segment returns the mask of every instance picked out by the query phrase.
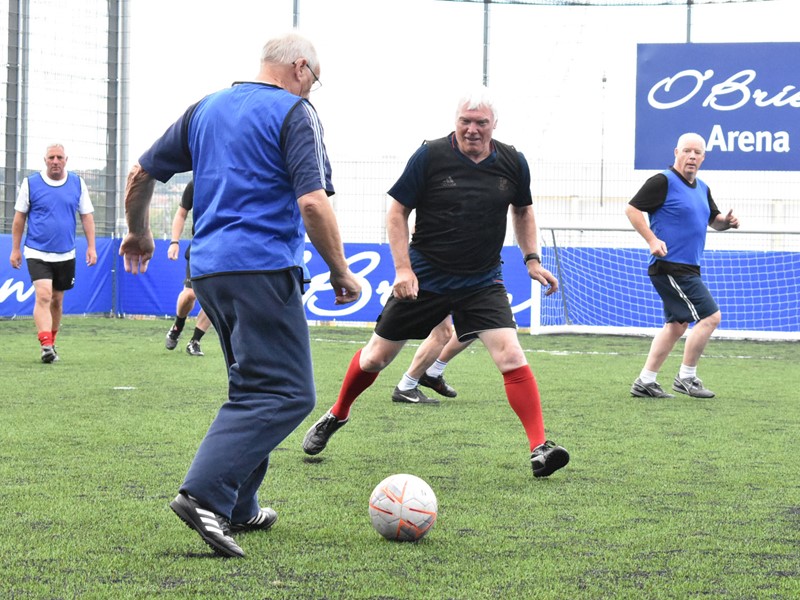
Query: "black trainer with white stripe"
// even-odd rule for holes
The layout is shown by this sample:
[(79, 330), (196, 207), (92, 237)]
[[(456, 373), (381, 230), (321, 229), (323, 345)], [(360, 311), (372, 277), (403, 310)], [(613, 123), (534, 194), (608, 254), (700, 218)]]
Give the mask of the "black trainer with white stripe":
[(278, 517), (277, 513), (271, 508), (267, 507), (263, 507), (256, 516), (244, 523), (231, 523), (229, 529), (231, 533), (244, 533), (252, 531), (269, 529), (276, 521)]
[(170, 504), (170, 508), (192, 529), (196, 531), (207, 545), (213, 549), (216, 554), (225, 557), (244, 557), (244, 552), (230, 536), (230, 526), (227, 519), (203, 507), (193, 498), (182, 492)]

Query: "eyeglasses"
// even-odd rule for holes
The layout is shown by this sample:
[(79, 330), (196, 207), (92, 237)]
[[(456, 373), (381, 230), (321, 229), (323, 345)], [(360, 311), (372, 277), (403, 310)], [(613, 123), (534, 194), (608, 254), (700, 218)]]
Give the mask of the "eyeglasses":
[(322, 85), (321, 82), (317, 76), (308, 64), (306, 64), (314, 79), (314, 83), (312, 85), (310, 89), (310, 91), (315, 91), (319, 89)]
[[(309, 70), (314, 80), (310, 89), (310, 92), (318, 90), (322, 85), (320, 80), (311, 68), (307, 61), (305, 65)], [(294, 66), (297, 61), (295, 61), (291, 64)]]

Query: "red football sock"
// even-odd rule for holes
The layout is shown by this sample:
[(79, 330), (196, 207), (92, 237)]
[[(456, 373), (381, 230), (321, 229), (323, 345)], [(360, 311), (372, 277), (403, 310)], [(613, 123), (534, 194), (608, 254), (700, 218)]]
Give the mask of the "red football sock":
[(520, 420), (528, 437), (531, 451), (546, 440), (540, 397), (537, 384), (529, 365), (525, 365), (511, 371), (503, 373), (503, 377), (507, 396), (510, 405)]
[(56, 338), (58, 331), (59, 330), (54, 330), (51, 332), (52, 336), (52, 342), (54, 346), (55, 344)]
[(343, 420), (349, 417), (350, 408), (358, 396), (374, 382), (378, 376), (379, 372), (372, 373), (363, 371), (359, 366), (361, 351), (360, 349), (354, 356), (347, 371), (337, 400), (330, 411), (338, 420)]
[(38, 337), (41, 346), (52, 346), (54, 342), (53, 336), (52, 332), (39, 332)]

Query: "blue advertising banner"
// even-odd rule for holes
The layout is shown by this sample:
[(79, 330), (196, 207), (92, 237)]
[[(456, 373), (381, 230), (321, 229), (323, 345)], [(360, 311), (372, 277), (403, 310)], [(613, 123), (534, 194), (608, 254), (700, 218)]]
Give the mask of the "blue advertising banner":
[[(111, 313), (112, 309), (113, 272), (117, 262), (118, 241), (107, 238), (97, 238), (96, 247), (98, 258), (95, 266), (89, 267), (85, 264), (86, 242), (85, 237), (77, 237), (76, 242), (76, 264), (75, 285), (73, 289), (65, 293), (63, 310), (65, 314)], [(11, 252), (11, 235), (3, 234), (0, 238), (0, 311), (0, 317), (32, 316), (35, 299), (34, 288), (29, 276), (25, 260), (19, 269), (13, 269), (10, 265), (8, 258)]]
[[(125, 274), (122, 258), (118, 254), (120, 239), (97, 238), (98, 264), (89, 268), (82, 259), (86, 249), (86, 238), (77, 238), (76, 284), (74, 288), (65, 294), (64, 314), (114, 313), (120, 315), (150, 315), (158, 317), (174, 317), (177, 297), (183, 288), (186, 272), (184, 252), (190, 241), (182, 240), (178, 261), (167, 259), (168, 240), (157, 240), (155, 252), (144, 275)], [(346, 257), (352, 271), (362, 280), (362, 295), (356, 303), (339, 306), (334, 304), (335, 299), (329, 280), (329, 270), (312, 245), (308, 244), (304, 256), (311, 278), (303, 297), (308, 319), (316, 321), (375, 322), (388, 298), (394, 278), (393, 262), (388, 244), (345, 244)], [(0, 262), (0, 319), (33, 315), (34, 291), (25, 263), (20, 269), (12, 269), (7, 259)], [(531, 281), (523, 264), (519, 250), (516, 246), (502, 249), (505, 283), (514, 315), (519, 327), (531, 327)], [(11, 236), (3, 233), (0, 237), (0, 256), (9, 257), (11, 249)], [(196, 304), (190, 314), (196, 317), (200, 306)]]
[[(124, 315), (153, 315), (159, 317), (175, 317), (177, 298), (184, 287), (187, 263), (184, 257), (186, 249), (190, 245), (190, 240), (181, 240), (177, 260), (169, 260), (167, 255), (169, 240), (155, 240), (156, 247), (146, 273), (142, 275), (132, 275), (125, 272), (122, 256), (117, 258), (117, 313)], [(196, 316), (199, 312), (199, 307), (197, 302), (189, 315)], [(117, 252), (121, 241), (117, 241)]]
[[(528, 328), (532, 325), (533, 294), (539, 294), (541, 326), (568, 325), (634, 327), (660, 327), (663, 323), (663, 308), (646, 275), (647, 250), (639, 248), (610, 248), (560, 247), (558, 262), (553, 248), (542, 247), (543, 263), (561, 278), (561, 291), (548, 297), (543, 297), (543, 288), (530, 280), (517, 247), (509, 246), (502, 249), (503, 270), (510, 306), (519, 327)], [(708, 251), (705, 256), (703, 267), (708, 286), (724, 310), (723, 329), (757, 330), (783, 332), (800, 332), (800, 315), (797, 310), (797, 274), (800, 270), (800, 253), (753, 251)], [(190, 242), (182, 241), (180, 259), (173, 261), (167, 259), (168, 240), (157, 240), (155, 253), (145, 274), (135, 276), (124, 272), (122, 258), (118, 256), (120, 239), (97, 238), (98, 264), (90, 269), (82, 259), (86, 248), (85, 238), (77, 238), (76, 286), (65, 295), (64, 314), (143, 315), (174, 318), (177, 297), (183, 287), (186, 265), (182, 252)], [(356, 303), (339, 306), (335, 305), (327, 267), (312, 245), (308, 243), (304, 257), (311, 279), (303, 297), (307, 318), (312, 321), (339, 321), (345, 323), (374, 323), (388, 299), (394, 277), (393, 262), (388, 244), (345, 244), (345, 253), (351, 269), (362, 281), (362, 295)], [(34, 302), (34, 290), (25, 265), (18, 269), (12, 269), (7, 258), (0, 261), (0, 319), (32, 316)], [(624, 273), (625, 284), (621, 287), (608, 284), (620, 276), (623, 265), (642, 264), (641, 269)], [(11, 235), (0, 233), (0, 257), (9, 257), (11, 248)], [(761, 281), (759, 286), (741, 285), (742, 281)], [(780, 274), (776, 277), (763, 277), (764, 273)], [(197, 304), (191, 314), (196, 315), (199, 311)]]
[(800, 171), (800, 43), (711, 43), (707, 44), (687, 43), (683, 44), (638, 44), (637, 58), (635, 157), (635, 169), (663, 169), (672, 164), (676, 142), (681, 133), (697, 132), (705, 139), (707, 148), (704, 169), (729, 170)]
[[(308, 319), (323, 321), (339, 321), (374, 322), (377, 318), (391, 293), (395, 273), (389, 244), (344, 244), (349, 267), (362, 281), (362, 294), (357, 302), (346, 305), (334, 305), (335, 298), (329, 281), (330, 271), (311, 245), (306, 246), (305, 261), (311, 275), (311, 281), (303, 297)], [(531, 327), (531, 281), (523, 262), (519, 247), (503, 247), (502, 254), (504, 279), (515, 320), (520, 327)]]

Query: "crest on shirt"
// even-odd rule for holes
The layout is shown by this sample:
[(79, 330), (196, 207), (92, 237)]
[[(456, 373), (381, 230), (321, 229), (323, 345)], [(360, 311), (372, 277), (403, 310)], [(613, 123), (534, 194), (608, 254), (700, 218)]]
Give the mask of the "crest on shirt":
[(498, 190), (503, 191), (507, 191), (509, 188), (509, 181), (508, 179), (504, 177), (500, 177), (498, 181)]

